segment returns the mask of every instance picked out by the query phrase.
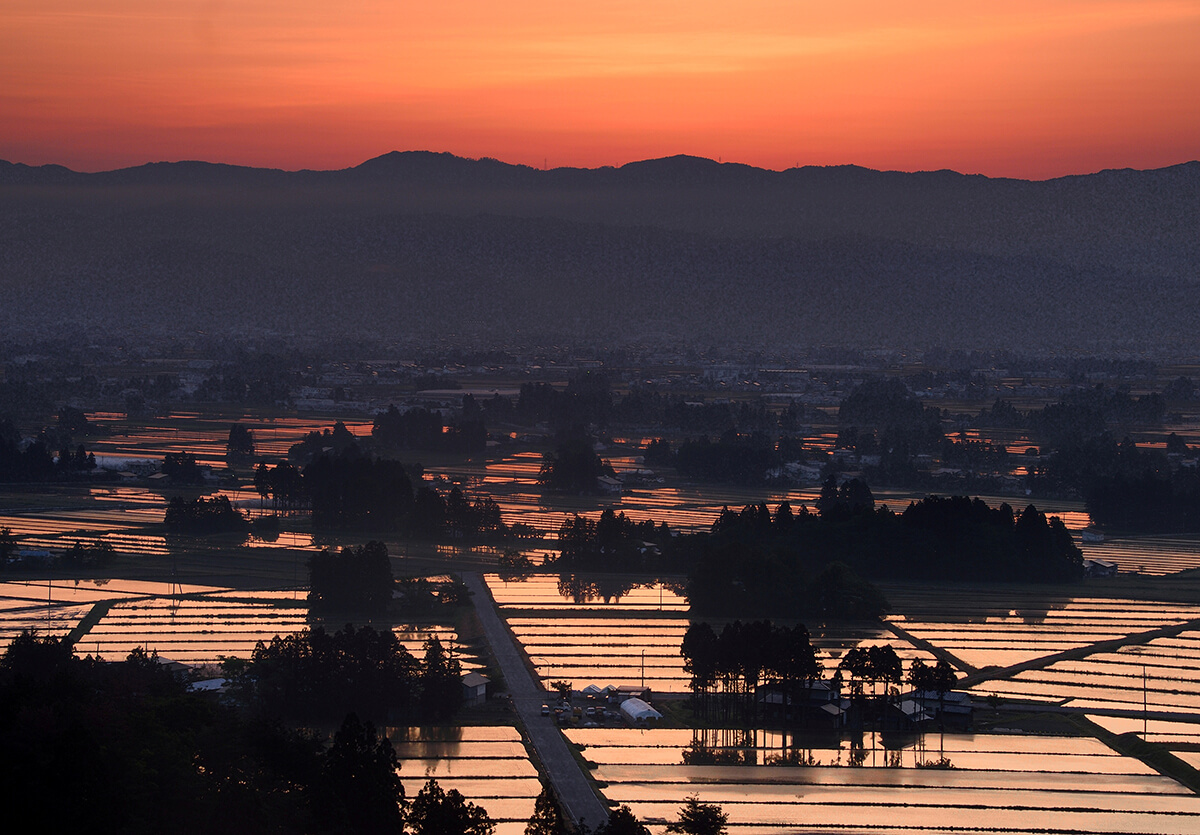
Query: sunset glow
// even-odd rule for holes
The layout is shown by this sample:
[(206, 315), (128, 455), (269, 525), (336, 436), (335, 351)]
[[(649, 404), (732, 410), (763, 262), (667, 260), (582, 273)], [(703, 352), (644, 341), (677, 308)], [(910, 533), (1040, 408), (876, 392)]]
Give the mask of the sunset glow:
[(301, 0), (236, 3), (225, 0), (1, 0), (0, 5), (0, 158), (31, 164), (58, 163), (82, 170), (99, 170), (159, 160), (198, 159), (294, 169), (346, 167), (391, 150), (428, 149), (540, 166), (597, 166), (682, 152), (778, 169), (800, 164), (855, 164), (906, 170), (945, 168), (996, 175), (1041, 178), (1113, 167), (1152, 168), (1200, 158), (1200, 3), (1171, 0), (1046, 0), (989, 6), (946, 2), (822, 4), (756, 0), (736, 6), (704, 0), (597, 4), (455, 0), (426, 4), (365, 0), (345, 6)]

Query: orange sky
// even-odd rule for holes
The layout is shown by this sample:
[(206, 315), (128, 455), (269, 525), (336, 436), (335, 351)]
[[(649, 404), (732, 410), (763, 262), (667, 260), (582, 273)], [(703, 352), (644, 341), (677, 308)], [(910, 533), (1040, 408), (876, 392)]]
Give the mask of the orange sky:
[(288, 168), (342, 168), (392, 150), (429, 149), (530, 164), (597, 166), (683, 152), (768, 167), (850, 163), (906, 170), (945, 168), (996, 175), (1041, 178), (1113, 167), (1149, 168), (1200, 158), (1200, 3), (1196, 0), (1014, 0), (1004, 3), (759, 0), (604, 1), (346, 0), (0, 0), (0, 158), (32, 164), (56, 162), (81, 170), (99, 170), (159, 160), (199, 159)]

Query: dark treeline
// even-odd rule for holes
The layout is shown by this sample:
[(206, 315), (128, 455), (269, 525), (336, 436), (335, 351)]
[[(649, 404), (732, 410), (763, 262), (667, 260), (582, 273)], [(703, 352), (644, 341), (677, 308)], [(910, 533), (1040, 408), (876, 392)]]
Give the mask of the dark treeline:
[(690, 686), (696, 698), (694, 704), (703, 721), (720, 723), (726, 726), (753, 727), (759, 717), (759, 685), (773, 684), (785, 698), (797, 704), (803, 694), (822, 674), (807, 628), (801, 624), (791, 627), (774, 625), (767, 620), (744, 623), (740, 621), (728, 622), (718, 635), (707, 622), (693, 623), (685, 634), (680, 651), (684, 659), (684, 670), (691, 676)]
[(559, 570), (632, 571), (652, 570), (661, 566), (660, 558), (663, 548), (668, 546), (672, 534), (665, 523), (656, 526), (653, 521), (635, 522), (623, 514), (606, 508), (596, 521), (577, 515), (561, 524), (558, 536), (560, 551), (549, 563)]
[(96, 541), (91, 543), (81, 542), (75, 543), (60, 556), (60, 564), (66, 567), (75, 568), (103, 568), (109, 566), (115, 558), (116, 554), (115, 550), (110, 543), (102, 541)]
[(323, 721), (350, 713), (395, 725), (441, 722), (455, 715), (462, 702), (461, 667), (457, 659), (450, 658), (436, 637), (426, 642), (423, 659), (414, 658), (391, 631), (349, 626), (332, 634), (318, 627), (257, 644), (249, 660), (231, 659), (224, 665), (240, 697), (258, 715), (302, 721)]
[[(838, 487), (832, 479), (826, 482), (816, 514), (803, 507), (797, 514), (784, 502), (773, 513), (764, 505), (750, 505), (738, 514), (726, 509), (715, 523), (710, 538), (697, 540), (688, 592), (695, 612), (732, 615), (755, 613), (791, 616), (825, 615), (843, 609), (843, 616), (874, 617), (881, 613), (882, 597), (855, 575), (876, 578), (1047, 582), (1070, 581), (1082, 577), (1082, 556), (1060, 519), (1047, 517), (1031, 505), (1018, 515), (1006, 504), (994, 510), (978, 499), (930, 496), (896, 515), (884, 506), (877, 510), (867, 485), (854, 479)], [(830, 563), (833, 556), (845, 565)]]
[(609, 509), (596, 521), (577, 516), (564, 523), (559, 530), (560, 554), (549, 562), (567, 576), (576, 571), (611, 571), (659, 574), (687, 572), (687, 596), (694, 614), (699, 616), (875, 619), (886, 613), (887, 601), (869, 579), (908, 579), (1033, 582), (1070, 582), (1083, 577), (1082, 555), (1060, 519), (1047, 516), (1031, 504), (1018, 514), (1006, 503), (994, 509), (978, 498), (931, 496), (911, 504), (899, 515), (881, 506), (877, 508), (868, 485), (855, 478), (839, 486), (831, 476), (824, 487), (815, 513), (804, 507), (795, 513), (785, 501), (773, 513), (765, 504), (749, 505), (738, 513), (725, 508), (708, 533), (673, 536), (668, 528), (649, 521), (637, 523)]
[(1091, 519), (1098, 525), (1130, 530), (1161, 532), (1165, 531), (1193, 533), (1200, 532), (1200, 472), (1193, 468), (1166, 473), (1157, 473), (1148, 469), (1137, 475), (1118, 474), (1094, 479), (1086, 491), (1086, 506)]
[(309, 559), (309, 605), (312, 612), (335, 611), (378, 612), (385, 611), (392, 599), (394, 580), (386, 545), (378, 541), (372, 541), (357, 547), (344, 547), (339, 553), (327, 547)]
[(584, 372), (572, 376), (563, 390), (546, 383), (524, 383), (515, 404), (501, 403), (496, 399), (485, 401), (481, 406), (488, 420), (519, 423), (530, 426), (543, 423), (558, 431), (577, 426), (592, 426), (601, 429), (623, 426), (640, 427), (652, 426), (684, 433), (721, 434), (731, 430), (742, 433), (760, 432), (773, 433), (782, 428), (795, 428), (804, 414), (802, 405), (791, 405), (781, 417), (770, 410), (763, 401), (747, 402), (695, 402), (677, 394), (663, 393), (636, 386), (620, 398), (611, 390), (609, 378), (602, 372)]
[[(400, 411), (393, 404), (387, 410), (376, 415), (372, 430), (372, 439), (379, 446), (387, 450), (413, 450), (468, 454), (481, 452), (486, 449), (487, 433), (482, 419), (465, 419), (446, 425), (440, 413), (420, 408)], [(469, 412), (477, 412), (473, 399), (465, 409)]]
[(1128, 436), (1118, 443), (1110, 433), (1105, 433), (1057, 450), (1036, 472), (1034, 484), (1048, 492), (1067, 492), (1082, 495), (1093, 522), (1102, 526), (1141, 531), (1200, 532), (1200, 474), (1194, 466), (1183, 466), (1183, 462), (1195, 453), (1175, 434), (1168, 436), (1165, 450), (1139, 449)]
[(696, 479), (751, 485), (760, 485), (781, 477), (781, 468), (788, 463), (803, 461), (810, 456), (805, 452), (803, 439), (787, 435), (779, 436), (776, 441), (761, 430), (742, 435), (731, 429), (714, 441), (705, 436), (683, 442), (672, 456), (669, 444), (661, 440), (650, 445), (655, 448), (647, 450), (646, 463), (674, 464), (681, 474)]
[(1156, 392), (1134, 398), (1124, 389), (1109, 389), (1101, 385), (1090, 388), (1070, 392), (1057, 403), (1049, 404), (1039, 411), (1031, 411), (1026, 418), (1026, 425), (1035, 436), (1054, 448), (1062, 447), (1100, 434), (1108, 429), (1115, 429), (1123, 433), (1132, 427), (1158, 424), (1162, 422), (1166, 409), (1166, 400)]
[(401, 834), (403, 791), (392, 746), (369, 725), (347, 717), (327, 749), (318, 738), (282, 728), (277, 722), (253, 720), (205, 695), (193, 692), (154, 657), (136, 649), (125, 662), (106, 662), (74, 656), (70, 644), (25, 633), (14, 639), (0, 660), (0, 735), (4, 739), (6, 756), (0, 762), (0, 784), (7, 814), (32, 833), (75, 831), (136, 835), (166, 832), (200, 835), (222, 829), (266, 833), (304, 833), (387, 832)]
[(251, 524), (244, 515), (233, 507), (227, 496), (218, 495), (210, 499), (201, 498), (187, 499), (178, 496), (171, 499), (168, 505), (163, 522), (171, 533), (193, 535), (201, 535), (227, 533), (248, 533)]
[(553, 451), (544, 455), (537, 482), (545, 489), (559, 492), (577, 494), (596, 493), (598, 488), (597, 479), (603, 476), (613, 476), (614, 472), (611, 466), (594, 451), (591, 441), (577, 426)]
[(349, 448), (344, 454), (322, 454), (300, 471), (287, 462), (271, 467), (261, 463), (255, 471), (255, 488), (279, 509), (292, 510), (307, 505), (315, 529), (350, 529), (405, 533), (419, 537), (476, 539), (529, 534), (527, 526), (506, 526), (494, 498), (484, 495), (469, 499), (456, 484), (444, 494), (419, 478), (419, 466), (411, 478), (407, 467), (395, 460), (369, 458)]
[(875, 484), (936, 489), (938, 480), (915, 461), (922, 453), (939, 458), (941, 467), (959, 469), (966, 485), (982, 475), (1010, 472), (1009, 450), (1004, 445), (969, 440), (965, 428), (1022, 430), (1035, 440), (1034, 452), (1044, 456), (1036, 472), (1031, 472), (1026, 484), (1037, 494), (1084, 496), (1096, 471), (1106, 469), (1109, 463), (1096, 443), (1115, 431), (1118, 437), (1136, 427), (1162, 424), (1167, 402), (1175, 402), (1188, 395), (1188, 381), (1182, 378), (1169, 385), (1166, 391), (1133, 397), (1126, 388), (1084, 387), (1068, 392), (1059, 401), (1028, 412), (1017, 410), (1009, 401), (998, 399), (976, 417), (953, 415), (923, 405), (900, 380), (867, 381), (850, 393), (839, 406), (837, 447), (865, 456), (878, 456), (878, 462), (863, 463), (862, 470)]
[[(52, 433), (44, 433), (38, 438), (25, 444), (11, 419), (0, 420), (0, 482), (26, 483), (71, 480), (88, 475), (97, 467), (95, 458), (82, 444), (74, 445), (69, 435), (56, 435)], [(60, 450), (56, 457), (52, 451), (56, 448)]]

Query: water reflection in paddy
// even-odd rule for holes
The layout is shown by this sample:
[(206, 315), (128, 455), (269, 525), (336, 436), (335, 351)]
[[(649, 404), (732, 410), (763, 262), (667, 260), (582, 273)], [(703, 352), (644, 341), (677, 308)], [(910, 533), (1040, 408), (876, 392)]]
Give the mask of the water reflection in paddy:
[(1154, 640), (1142, 645), (1124, 647), (1116, 652), (1098, 653), (1084, 659), (1061, 661), (1040, 670), (1024, 672), (1004, 681), (986, 682), (980, 689), (1011, 697), (1052, 698), (1076, 707), (1141, 709), (1144, 703), (1151, 710), (1166, 710), (1200, 713), (1200, 632), (1185, 632), (1176, 638)]
[(435, 778), (444, 790), (457, 789), (467, 800), (482, 806), (497, 824), (496, 835), (520, 835), (533, 811), (535, 799), (541, 789), (540, 780), (516, 728), (503, 726), (469, 727), (448, 728), (394, 728), (387, 732), (401, 762), (400, 774), (407, 798), (413, 799), (429, 778)]
[[(901, 827), (915, 831), (982, 831), (1195, 832), (1200, 821), (1200, 800), (1174, 781), (1156, 774), (1137, 761), (1119, 757), (1094, 739), (1014, 735), (994, 736), (947, 733), (941, 743), (954, 769), (916, 769), (920, 756), (913, 744), (899, 751), (900, 767), (884, 755), (878, 740), (864, 738), (864, 746), (879, 751), (861, 767), (849, 767), (846, 742), (836, 750), (811, 749), (825, 767), (765, 766), (682, 766), (682, 752), (692, 739), (692, 731), (567, 730), (570, 740), (584, 746), (583, 757), (599, 764), (593, 775), (608, 784), (604, 794), (613, 802), (628, 803), (643, 820), (673, 820), (685, 796), (695, 794), (704, 802), (720, 803), (739, 832), (774, 831), (803, 824), (804, 831), (856, 831), (850, 827), (891, 830)], [(926, 739), (926, 756), (938, 756), (938, 742), (932, 733)], [(842, 767), (828, 767), (840, 759)]]
[[(88, 418), (108, 433), (89, 438), (87, 448), (99, 458), (130, 459), (162, 458), (167, 453), (187, 452), (195, 455), (199, 463), (226, 467), (226, 444), (231, 424), (239, 421), (254, 433), (255, 447), (257, 455), (280, 459), (286, 457), (288, 448), (303, 439), (306, 434), (331, 428), (339, 418), (314, 414), (301, 416), (261, 416), (251, 413), (239, 415), (215, 415), (179, 410), (166, 415), (130, 421), (122, 415), (110, 413), (94, 413)], [(352, 435), (370, 435), (373, 422), (349, 420), (344, 423)]]
[[(484, 578), (542, 680), (567, 680), (578, 689), (590, 684), (644, 684), (659, 692), (687, 692), (689, 677), (684, 673), (680, 645), (691, 620), (680, 617), (686, 601), (659, 584), (609, 597), (588, 597), (576, 603), (573, 592), (578, 590), (579, 582), (560, 584), (557, 576), (539, 575), (520, 582), (503, 580), (496, 574)], [(855, 646), (888, 643), (895, 648), (906, 670), (916, 657), (933, 664), (935, 657), (906, 643), (879, 625), (846, 623), (828, 627), (812, 627), (809, 632), (821, 663), (830, 675), (846, 651)], [(554, 618), (522, 614), (527, 610), (554, 610)]]

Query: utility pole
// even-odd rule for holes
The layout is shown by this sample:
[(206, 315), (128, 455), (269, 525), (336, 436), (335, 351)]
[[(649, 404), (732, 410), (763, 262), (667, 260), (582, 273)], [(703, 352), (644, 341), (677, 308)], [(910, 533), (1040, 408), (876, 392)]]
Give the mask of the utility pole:
[(1148, 713), (1147, 690), (1147, 669), (1145, 664), (1143, 664), (1143, 741), (1147, 741), (1146, 738), (1148, 735)]

